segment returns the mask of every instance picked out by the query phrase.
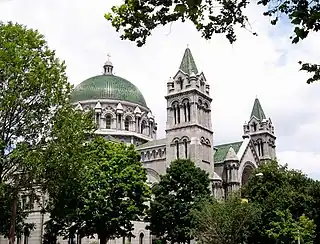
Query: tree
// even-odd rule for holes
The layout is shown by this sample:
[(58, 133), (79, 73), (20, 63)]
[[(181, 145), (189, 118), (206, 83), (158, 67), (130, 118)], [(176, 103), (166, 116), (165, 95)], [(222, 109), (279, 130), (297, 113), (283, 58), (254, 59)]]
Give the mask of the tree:
[(314, 239), (316, 226), (315, 226), (314, 222), (304, 215), (300, 216), (298, 220), (294, 220), (289, 210), (288, 209), (284, 211), (276, 210), (275, 212), (277, 219), (270, 223), (270, 229), (267, 230), (267, 234), (273, 239), (274, 243), (279, 244), (292, 243), (296, 243), (297, 240), (300, 239), (305, 243), (312, 244)]
[[(146, 213), (147, 205), (150, 195), (150, 189), (146, 182), (147, 179), (146, 172), (140, 161), (140, 157), (133, 146), (127, 146), (123, 143), (117, 143), (109, 142), (100, 137), (95, 137), (84, 145), (71, 160), (77, 159), (80, 165), (71, 170), (71, 176), (67, 175), (69, 171), (62, 170), (67, 178), (66, 182), (59, 186), (56, 194), (52, 194), (51, 222), (50, 223), (53, 231), (62, 233), (66, 236), (71, 236), (77, 232), (82, 236), (91, 236), (97, 233), (101, 244), (105, 244), (107, 240), (132, 235), (133, 225), (132, 221), (139, 221)], [(48, 239), (55, 238), (55, 233), (47, 233)], [(61, 153), (66, 156), (74, 149), (69, 148), (66, 152)], [(70, 160), (63, 156), (63, 160)], [(57, 223), (55, 226), (53, 222)]]
[[(250, 230), (250, 235), (248, 239), (248, 243), (274, 243), (274, 241), (268, 233), (268, 230), (272, 229), (272, 223), (276, 221), (277, 222), (279, 218), (276, 211), (284, 212), (288, 210), (295, 221), (298, 221), (299, 217), (304, 215), (317, 223), (317, 216), (314, 209), (315, 204), (315, 200), (312, 194), (314, 186), (314, 181), (303, 174), (299, 171), (293, 170), (289, 170), (286, 165), (281, 167), (277, 162), (273, 161), (261, 165), (260, 167), (253, 175), (246, 186), (242, 190), (242, 196), (248, 198), (248, 200), (259, 205), (261, 209), (261, 213), (263, 217), (256, 221), (256, 225)], [(256, 173), (262, 173), (262, 176), (255, 176)]]
[[(157, 26), (164, 25), (180, 20), (184, 22), (186, 20), (190, 20), (205, 39), (211, 39), (214, 34), (225, 34), (230, 43), (236, 42), (235, 26), (248, 29), (252, 34), (257, 35), (257, 33), (251, 30), (248, 18), (244, 13), (244, 9), (251, 3), (266, 6), (268, 10), (262, 14), (272, 18), (271, 24), (276, 25), (278, 21), (284, 18), (288, 18), (294, 28), (294, 34), (290, 37), (293, 43), (297, 43), (307, 37), (310, 32), (317, 32), (320, 28), (320, 5), (318, 1), (304, 0), (290, 0), (286, 1), (282, 0), (278, 1), (272, 0), (260, 0), (256, 2), (251, 2), (244, 0), (232, 0), (228, 1), (218, 0), (174, 0), (176, 1), (161, 0), (157, 1), (153, 0), (127, 0), (121, 5), (112, 7), (111, 12), (105, 14), (105, 18), (112, 23), (116, 30), (122, 32), (121, 39), (127, 39), (131, 41), (135, 41), (139, 47), (145, 44), (146, 39)], [(320, 65), (315, 64), (303, 63), (299, 61), (302, 70), (309, 72), (313, 74), (307, 81), (308, 84), (320, 79)]]
[[(3, 184), (3, 185), (0, 189), (0, 234), (7, 238), (8, 236), (9, 238), (10, 221), (12, 213), (12, 204), (13, 200), (11, 195), (9, 194), (13, 191), (12, 190), (10, 186), (6, 184)], [(21, 236), (25, 227), (27, 227), (31, 229), (33, 229), (34, 225), (32, 224), (33, 223), (29, 224), (24, 223), (24, 219), (27, 217), (28, 213), (22, 209), (22, 204), (17, 204), (16, 224), (15, 228), (16, 236)]]
[[(77, 204), (80, 203), (80, 197), (84, 190), (83, 183), (87, 175), (85, 168), (88, 163), (84, 153), (86, 146), (86, 142), (94, 137), (95, 126), (92, 119), (92, 115), (91, 111), (87, 113), (75, 110), (70, 104), (60, 109), (53, 118), (53, 123), (50, 132), (50, 137), (44, 150), (39, 151), (34, 160), (38, 162), (41, 181), (41, 189), (43, 193), (47, 195), (48, 199), (43, 206), (45, 212), (49, 213), (51, 220), (46, 223), (46, 241), (53, 243), (51, 237), (55, 239), (57, 234), (64, 236), (69, 234), (68, 229), (74, 220), (77, 213)], [(56, 227), (54, 222), (59, 223)], [(48, 233), (53, 231), (57, 233)]]
[(214, 200), (210, 202), (207, 202), (201, 206), (201, 209), (194, 212), (195, 220), (195, 228), (194, 230), (195, 236), (202, 244), (230, 244), (247, 243), (247, 237), (250, 226), (255, 224), (255, 220), (260, 217), (259, 207), (252, 203), (243, 203), (237, 195), (232, 195), (224, 201), (220, 201)]
[(86, 154), (90, 163), (90, 167), (88, 167), (88, 178), (85, 188), (85, 194), (82, 199), (83, 203), (83, 209), (80, 213), (80, 217), (86, 221), (86, 228), (89, 232), (98, 234), (100, 240), (100, 244), (105, 244), (107, 240), (131, 235), (133, 229), (133, 225), (132, 221), (139, 221), (146, 213), (148, 207), (147, 203), (150, 196), (150, 189), (147, 183), (147, 177), (145, 169), (140, 161), (140, 156), (135, 149), (133, 145), (127, 146), (123, 143), (117, 143), (109, 142), (99, 137), (88, 143), (85, 149)]
[(58, 109), (68, 103), (71, 87), (67, 80), (64, 63), (57, 58), (54, 51), (50, 50), (43, 36), (37, 31), (28, 28), (22, 25), (16, 24), (10, 22), (5, 24), (1, 22), (0, 27), (0, 145), (0, 184), (5, 184), (9, 185), (8, 199), (12, 200), (11, 204), (12, 208), (11, 220), (5, 220), (11, 222), (10, 233), (10, 242), (14, 243), (15, 222), (17, 213), (18, 199), (18, 194), (22, 191), (32, 191), (37, 173), (38, 166), (32, 161), (35, 151), (43, 147), (46, 142), (50, 128), (52, 119)]
[(209, 182), (208, 174), (203, 170), (195, 166), (193, 162), (189, 160), (178, 159), (178, 160), (172, 162), (165, 175), (161, 176), (161, 179), (159, 183), (153, 187), (152, 192), (154, 197), (150, 204), (150, 215), (149, 219), (150, 223), (148, 227), (153, 235), (162, 240), (168, 241), (172, 243), (186, 243), (193, 239), (192, 232), (193, 226), (193, 220), (192, 211), (199, 208), (202, 201), (210, 197)]

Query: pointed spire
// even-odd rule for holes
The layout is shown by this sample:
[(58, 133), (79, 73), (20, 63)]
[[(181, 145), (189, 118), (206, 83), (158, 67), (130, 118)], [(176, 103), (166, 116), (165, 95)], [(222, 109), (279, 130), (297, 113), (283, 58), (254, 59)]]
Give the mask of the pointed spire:
[(197, 68), (194, 60), (190, 49), (187, 47), (184, 54), (183, 58), (181, 62), (180, 67), (179, 69), (185, 73), (189, 75), (193, 72), (196, 74), (198, 74), (198, 70)]
[(254, 102), (253, 108), (251, 113), (250, 120), (253, 117), (255, 117), (260, 120), (262, 121), (262, 120), (266, 119), (266, 117), (259, 100), (257, 97)]
[(226, 156), (225, 161), (239, 161), (238, 157), (237, 156), (233, 147), (230, 147)]

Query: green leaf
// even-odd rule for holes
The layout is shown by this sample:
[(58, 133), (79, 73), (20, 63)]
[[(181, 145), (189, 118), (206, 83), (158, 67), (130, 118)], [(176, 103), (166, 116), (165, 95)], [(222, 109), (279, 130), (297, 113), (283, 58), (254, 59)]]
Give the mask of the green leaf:
[(177, 4), (174, 9), (175, 12), (180, 12), (178, 13), (184, 14), (186, 11), (186, 6), (183, 4)]

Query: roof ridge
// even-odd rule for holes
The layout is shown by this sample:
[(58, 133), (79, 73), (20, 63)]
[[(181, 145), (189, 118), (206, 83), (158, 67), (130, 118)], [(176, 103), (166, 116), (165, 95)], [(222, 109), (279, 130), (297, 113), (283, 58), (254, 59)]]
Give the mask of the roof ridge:
[(215, 145), (218, 146), (225, 146), (237, 143), (241, 143), (244, 141), (242, 140), (243, 141), (238, 141), (232, 142), (221, 144)]

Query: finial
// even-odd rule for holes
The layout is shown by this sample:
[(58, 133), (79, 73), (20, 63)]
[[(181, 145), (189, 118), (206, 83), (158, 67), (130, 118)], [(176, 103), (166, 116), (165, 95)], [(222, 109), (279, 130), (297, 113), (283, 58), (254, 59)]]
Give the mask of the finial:
[(110, 61), (110, 57), (111, 57), (110, 53), (107, 54), (108, 60), (109, 61)]
[(256, 95), (256, 99), (258, 99), (258, 95)]
[(189, 44), (187, 44), (187, 48), (189, 48)]

